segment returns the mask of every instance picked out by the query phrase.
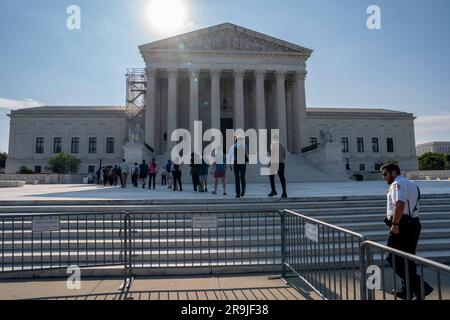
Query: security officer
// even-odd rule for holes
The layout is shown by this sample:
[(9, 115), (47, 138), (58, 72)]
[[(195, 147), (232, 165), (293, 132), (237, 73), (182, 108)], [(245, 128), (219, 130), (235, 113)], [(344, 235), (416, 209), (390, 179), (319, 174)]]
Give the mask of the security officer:
[[(387, 196), (387, 217), (385, 221), (390, 228), (387, 246), (415, 255), (418, 242), (420, 236), (421, 226), (418, 215), (419, 215), (418, 207), (420, 198), (420, 190), (416, 184), (402, 176), (399, 166), (395, 164), (387, 164), (380, 168), (384, 179), (390, 187)], [(405, 261), (402, 257), (395, 256), (395, 271), (402, 281), (402, 287), (400, 291), (392, 292), (404, 300), (411, 300), (414, 296), (418, 299), (421, 299), (421, 278), (417, 275), (415, 262), (408, 261), (410, 295), (407, 297), (407, 290)], [(424, 282), (425, 296), (429, 295), (434, 290), (428, 283)], [(388, 263), (393, 267), (393, 258), (391, 253), (387, 259)]]

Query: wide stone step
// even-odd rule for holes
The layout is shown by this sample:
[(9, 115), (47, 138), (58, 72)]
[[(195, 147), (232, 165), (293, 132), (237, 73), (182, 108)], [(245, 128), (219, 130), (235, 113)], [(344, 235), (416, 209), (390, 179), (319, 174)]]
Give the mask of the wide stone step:
[[(383, 221), (386, 215), (377, 213), (379, 214), (369, 214), (347, 215), (322, 215), (312, 216), (316, 219), (330, 223), (349, 222), (377, 222)], [(445, 219), (450, 218), (450, 212), (421, 212), (420, 215), (421, 222), (431, 219)]]
[[(268, 235), (260, 236), (250, 236), (246, 235), (241, 237), (217, 237), (209, 238), (205, 237), (187, 238), (153, 238), (137, 239), (131, 243), (133, 248), (137, 250), (144, 248), (159, 248), (163, 249), (170, 248), (191, 248), (214, 247), (212, 248), (223, 247), (225, 248), (231, 245), (235, 247), (258, 246), (263, 246), (268, 244), (277, 245), (281, 245), (281, 236)], [(4, 241), (0, 246), (4, 253), (13, 249), (17, 251), (26, 250), (59, 250), (59, 248), (66, 250), (70, 249), (74, 251), (77, 247), (80, 250), (108, 249), (120, 247), (123, 243), (121, 239), (106, 238), (104, 239), (77, 239), (57, 241), (43, 240), (45, 241), (32, 241), (30, 238), (23, 241)]]
[[(268, 258), (263, 261), (245, 259), (233, 260), (228, 259), (224, 260), (217, 260), (212, 263), (205, 260), (201, 261), (186, 261), (183, 263), (164, 262), (160, 263), (155, 263), (135, 264), (133, 268), (154, 268), (157, 270), (161, 270), (161, 268), (169, 268), (192, 267), (196, 268), (201, 267), (220, 267), (229, 268), (245, 266), (253, 266), (253, 272), (258, 272), (265, 271), (267, 267), (277, 270), (277, 269), (281, 270), (281, 258), (272, 259), (274, 258)], [(15, 271), (28, 270), (53, 269), (66, 268), (71, 264), (53, 264), (45, 263), (41, 265), (31, 264), (22, 264), (19, 269), (17, 265), (13, 270), (13, 265), (5, 263), (3, 271), (8, 272)], [(114, 265), (109, 265), (111, 266), (115, 268)], [(91, 267), (95, 267), (93, 264)], [(121, 267), (119, 264), (117, 267)]]
[[(182, 262), (186, 260), (201, 260), (230, 259), (234, 260), (245, 259), (254, 259), (261, 260), (281, 256), (281, 248), (278, 246), (258, 247), (230, 247), (224, 248), (219, 248), (214, 250), (198, 249), (194, 249), (178, 250), (174, 249), (164, 250), (153, 250), (135, 251), (132, 258), (139, 263), (162, 261)], [(119, 261), (124, 254), (119, 250), (113, 251), (109, 250), (83, 251), (76, 252), (62, 251), (41, 251), (34, 253), (30, 251), (20, 252), (6, 252), (1, 255), (2, 264), (11, 264), (14, 262), (18, 264), (25, 263), (34, 263), (38, 264), (45, 263), (52, 261), (56, 264), (60, 263), (65, 264), (79, 262), (81, 265), (89, 262), (100, 262), (106, 264), (110, 264), (114, 261)]]
[[(350, 216), (364, 214), (380, 214), (385, 215), (386, 209), (386, 205), (378, 207), (342, 208), (316, 208), (312, 209), (298, 208), (292, 211), (300, 213), (308, 216), (327, 215), (331, 216), (336, 215), (346, 215)], [(419, 207), (420, 213), (435, 212), (445, 212), (450, 213), (450, 205), (422, 206)]]
[[(386, 225), (382, 222), (376, 221), (378, 222), (353, 222), (337, 223), (338, 226), (357, 232), (361, 232), (367, 230), (388, 230)], [(450, 219), (430, 219), (428, 220), (422, 220), (421, 222), (422, 228), (439, 228), (450, 227)]]

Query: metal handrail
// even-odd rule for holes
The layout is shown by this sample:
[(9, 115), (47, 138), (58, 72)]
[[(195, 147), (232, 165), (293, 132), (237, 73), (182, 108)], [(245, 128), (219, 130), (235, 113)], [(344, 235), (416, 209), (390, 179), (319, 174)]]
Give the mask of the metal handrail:
[(415, 255), (402, 251), (371, 241), (364, 241), (360, 246), (364, 248), (370, 246), (376, 247), (382, 250), (387, 251), (401, 257), (418, 262), (433, 268), (437, 268), (439, 269), (450, 273), (450, 266), (445, 265), (441, 263), (431, 260)]
[(284, 212), (297, 216), (314, 223), (329, 227), (330, 228), (359, 238), (363, 241), (365, 241), (365, 237), (363, 235), (347, 229), (342, 228), (338, 226), (327, 223), (317, 219), (312, 218), (290, 210), (284, 210)]
[[(450, 267), (441, 263), (412, 254), (371, 241), (364, 241), (361, 245), (361, 254), (364, 258), (361, 262), (363, 270), (367, 270), (368, 266), (372, 263), (372, 252), (371, 248), (375, 248), (381, 251), (382, 260), (386, 253), (391, 255), (392, 259), (392, 265), (394, 276), (394, 291), (397, 290), (395, 275), (399, 268), (406, 268), (402, 271), (405, 277), (404, 282), (406, 286), (406, 299), (411, 299), (415, 296), (420, 299), (426, 299), (425, 291), (424, 268), (425, 267), (436, 272), (438, 291), (438, 299), (442, 301), (442, 289), (441, 274), (444, 273), (450, 276)], [(417, 296), (416, 288), (411, 288), (411, 275), (416, 278), (416, 265), (420, 265), (420, 297)], [(372, 290), (367, 289), (367, 273), (363, 272), (361, 275), (361, 286), (366, 293), (368, 291), (368, 299), (374, 300), (375, 296)], [(384, 261), (381, 261), (382, 267), (382, 272), (381, 276), (384, 280)], [(383, 300), (386, 296), (383, 279), (383, 287), (378, 289), (383, 290)], [(402, 260), (396, 262), (397, 258), (402, 259)], [(393, 297), (397, 300), (397, 294)]]

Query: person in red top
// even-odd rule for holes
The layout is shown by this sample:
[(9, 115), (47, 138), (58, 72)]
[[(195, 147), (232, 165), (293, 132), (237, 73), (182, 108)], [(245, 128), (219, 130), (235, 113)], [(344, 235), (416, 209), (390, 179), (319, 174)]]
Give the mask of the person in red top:
[(156, 178), (158, 171), (158, 167), (156, 161), (155, 163), (155, 159), (152, 159), (152, 161), (149, 167), (149, 189), (151, 189), (152, 183), (153, 180), (153, 190), (155, 190), (156, 186)]

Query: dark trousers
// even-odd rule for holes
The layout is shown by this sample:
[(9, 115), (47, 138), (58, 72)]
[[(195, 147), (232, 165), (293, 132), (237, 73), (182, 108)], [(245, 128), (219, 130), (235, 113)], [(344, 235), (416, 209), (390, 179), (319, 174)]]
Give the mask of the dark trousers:
[(166, 175), (162, 175), (161, 178), (161, 182), (162, 186), (166, 186), (167, 184), (167, 180)]
[(156, 185), (156, 174), (150, 174), (149, 181), (149, 189), (151, 189), (151, 186), (153, 182), (153, 189), (155, 189)]
[[(412, 218), (406, 215), (403, 215), (399, 224), (399, 229), (400, 233), (397, 235), (390, 233), (388, 239), (387, 246), (402, 251), (415, 255), (421, 231), (421, 225), (418, 218)], [(416, 265), (413, 261), (408, 261), (409, 287), (410, 287), (411, 297), (415, 294), (416, 296), (420, 297), (421, 293), (421, 278), (417, 274)], [(406, 272), (405, 259), (401, 257), (396, 256), (393, 258), (392, 254), (389, 254), (386, 260), (393, 267), (395, 262), (395, 271), (402, 281), (402, 286), (405, 292), (408, 285), (406, 281)]]
[[(122, 173), (120, 171), (118, 174), (118, 179), (119, 177), (121, 187), (123, 187), (124, 184), (123, 181)], [(116, 179), (116, 186), (117, 184), (117, 177)]]
[[(280, 163), (279, 166), (278, 174), (282, 186), (283, 194), (286, 194), (286, 188), (285, 169), (285, 165), (284, 163)], [(270, 178), (271, 188), (273, 193), (276, 193), (275, 180), (275, 175), (271, 175), (269, 178)]]
[(173, 178), (174, 182), (173, 185), (173, 189), (174, 191), (178, 189), (177, 185), (178, 187), (179, 185), (179, 190), (182, 191), (182, 181), (181, 183), (182, 172), (180, 171), (173, 171), (172, 174), (173, 174)]
[(193, 188), (195, 192), (196, 192), (200, 184), (200, 172), (196, 170), (193, 170), (192, 173), (192, 178)]
[(134, 187), (137, 187), (138, 185), (138, 175), (134, 174), (132, 176), (132, 183)]
[(245, 194), (246, 188), (246, 181), (245, 177), (246, 173), (246, 165), (244, 164), (235, 164), (234, 166), (235, 186), (236, 192), (236, 196), (240, 196), (239, 197), (243, 194)]

